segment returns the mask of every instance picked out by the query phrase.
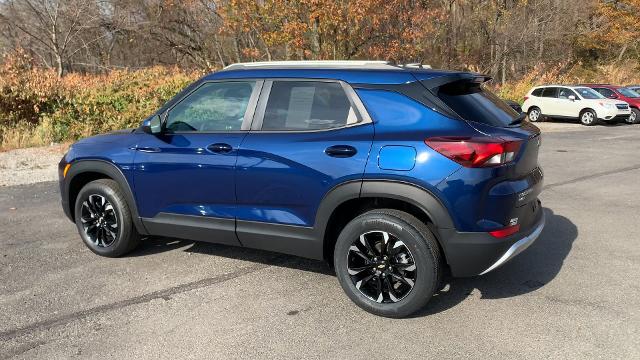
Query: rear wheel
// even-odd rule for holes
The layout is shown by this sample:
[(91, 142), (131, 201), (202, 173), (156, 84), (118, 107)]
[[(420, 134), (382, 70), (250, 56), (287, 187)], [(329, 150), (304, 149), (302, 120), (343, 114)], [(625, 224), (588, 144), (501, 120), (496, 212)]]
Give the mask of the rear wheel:
[(347, 224), (339, 236), (334, 251), (334, 265), (339, 282), (350, 299), (363, 309), (374, 314), (394, 318), (407, 316), (425, 306), (438, 288), (442, 273), (440, 249), (434, 237), (425, 224), (413, 216), (398, 210), (381, 209), (367, 212), (357, 217)]
[(580, 121), (583, 125), (590, 126), (595, 125), (597, 122), (597, 117), (594, 111), (589, 109), (585, 110), (583, 110), (580, 115)]
[(99, 179), (89, 183), (80, 190), (75, 205), (75, 222), (82, 239), (87, 247), (96, 254), (108, 257), (117, 257), (123, 255), (132, 250), (139, 244), (140, 238), (133, 224), (130, 211), (123, 194), (115, 181), (108, 179)]
[(528, 112), (528, 115), (529, 121), (534, 122), (538, 122), (543, 120), (542, 117), (541, 111), (539, 108), (535, 107), (531, 107)]

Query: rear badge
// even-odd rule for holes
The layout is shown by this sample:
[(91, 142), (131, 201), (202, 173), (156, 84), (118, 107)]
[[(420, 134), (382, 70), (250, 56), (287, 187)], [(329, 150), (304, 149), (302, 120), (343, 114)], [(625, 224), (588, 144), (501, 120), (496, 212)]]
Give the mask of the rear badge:
[(524, 200), (533, 190), (534, 189), (530, 188), (518, 194), (518, 201), (520, 202)]
[(512, 218), (509, 222), (509, 226), (514, 226), (518, 224), (518, 218)]

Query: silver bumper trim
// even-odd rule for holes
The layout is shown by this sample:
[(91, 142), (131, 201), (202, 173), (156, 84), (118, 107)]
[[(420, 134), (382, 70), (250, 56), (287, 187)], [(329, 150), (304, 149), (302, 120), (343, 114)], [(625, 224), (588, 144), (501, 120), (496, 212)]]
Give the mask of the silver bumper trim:
[(495, 269), (503, 264), (512, 258), (516, 256), (526, 249), (538, 238), (541, 233), (543, 229), (545, 224), (544, 213), (542, 215), (542, 220), (532, 233), (525, 237), (519, 240), (515, 243), (492, 265), (487, 269), (478, 275), (483, 275)]

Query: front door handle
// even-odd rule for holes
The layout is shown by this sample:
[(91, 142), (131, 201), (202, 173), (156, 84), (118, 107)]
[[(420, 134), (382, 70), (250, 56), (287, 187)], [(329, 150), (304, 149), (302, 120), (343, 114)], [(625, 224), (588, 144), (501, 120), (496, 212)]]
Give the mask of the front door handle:
[(159, 148), (151, 147), (136, 147), (135, 150), (138, 151), (148, 153), (157, 153), (161, 151)]
[(352, 146), (346, 145), (335, 145), (329, 147), (325, 149), (325, 152), (328, 156), (340, 158), (345, 158), (354, 156), (357, 152), (356, 148)]
[(232, 151), (232, 146), (228, 144), (224, 143), (216, 143), (208, 146), (207, 149), (212, 152), (217, 153), (227, 153)]

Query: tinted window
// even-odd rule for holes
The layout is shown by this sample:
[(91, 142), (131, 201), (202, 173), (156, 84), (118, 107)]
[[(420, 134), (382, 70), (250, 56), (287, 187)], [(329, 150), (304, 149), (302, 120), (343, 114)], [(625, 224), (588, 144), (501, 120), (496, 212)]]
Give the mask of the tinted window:
[(332, 82), (291, 81), (273, 81), (263, 120), (262, 130), (296, 131), (326, 129), (339, 127), (358, 122), (357, 118), (340, 83)]
[(463, 119), (495, 126), (507, 126), (521, 115), (511, 108), (511, 107), (480, 84), (465, 80), (453, 82), (442, 86), (438, 89), (437, 94), (439, 98)]
[(181, 101), (169, 111), (166, 128), (170, 131), (229, 131), (240, 130), (255, 83), (251, 81), (244, 82), (223, 82), (205, 83)]
[(601, 94), (590, 88), (582, 87), (578, 88), (574, 88), (574, 89), (582, 98), (587, 99), (599, 99), (604, 98)]
[(557, 97), (558, 88), (554, 87), (548, 87), (543, 89), (542, 97), (546, 97), (553, 98)]
[(629, 88), (619, 88), (618, 91), (623, 95), (626, 97), (632, 98), (636, 98), (640, 97), (640, 94), (637, 92)]
[(605, 97), (609, 98), (613, 98), (616, 96), (615, 92), (609, 89), (605, 88), (594, 88), (596, 91)]
[(538, 97), (542, 96), (543, 88), (537, 88), (539, 89), (535, 89), (532, 93), (532, 95)]
[(578, 98), (575, 93), (571, 90), (567, 88), (560, 88), (558, 94), (558, 98), (563, 99), (569, 99), (569, 96), (573, 95), (576, 99)]

